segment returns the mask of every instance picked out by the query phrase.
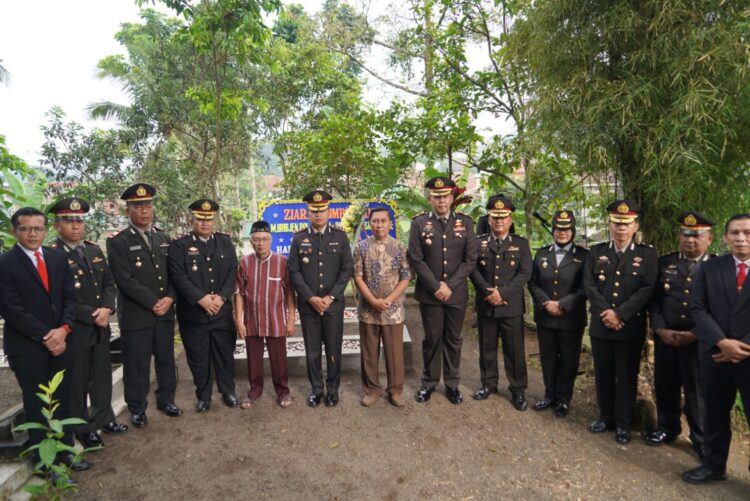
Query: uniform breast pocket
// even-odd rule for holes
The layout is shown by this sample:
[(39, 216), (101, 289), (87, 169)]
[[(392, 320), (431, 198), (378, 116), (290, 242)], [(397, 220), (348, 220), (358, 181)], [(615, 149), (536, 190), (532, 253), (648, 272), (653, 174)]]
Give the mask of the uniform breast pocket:
[(513, 269), (517, 268), (519, 263), (519, 255), (515, 253), (506, 252), (505, 254), (504, 252), (504, 261), (506, 265), (507, 266)]

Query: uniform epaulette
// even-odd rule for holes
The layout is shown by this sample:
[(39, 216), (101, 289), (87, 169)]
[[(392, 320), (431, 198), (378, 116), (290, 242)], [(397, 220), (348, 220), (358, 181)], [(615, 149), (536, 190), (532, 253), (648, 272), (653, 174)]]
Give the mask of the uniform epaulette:
[(154, 225), (153, 224), (152, 229), (159, 232), (163, 232), (165, 231), (160, 228)]
[(424, 215), (428, 213), (428, 211), (423, 211), (418, 213), (413, 216), (412, 215), (412, 220), (415, 219), (420, 216)]
[(108, 238), (112, 238), (117, 236), (121, 234), (127, 230), (128, 229), (127, 227), (109, 235)]
[(88, 245), (95, 246), (99, 247), (97, 246), (99, 245), (94, 242), (89, 240), (84, 240), (84, 243)]
[(218, 235), (220, 235), (228, 237), (231, 239), (231, 235), (225, 232), (215, 231), (214, 233)]
[(58, 249), (59, 247), (58, 243), (57, 242), (53, 242), (49, 244), (49, 247), (54, 249)]
[(189, 231), (188, 233), (184, 233), (177, 235), (172, 239), (175, 240), (176, 240), (184, 238), (190, 236), (190, 235)]
[(309, 229), (306, 227), (304, 228), (303, 228), (299, 230), (298, 230), (294, 233), (295, 235), (303, 232), (305, 232)]
[(330, 226), (331, 229), (334, 230), (342, 232), (346, 233), (345, 232), (345, 230), (336, 226)]

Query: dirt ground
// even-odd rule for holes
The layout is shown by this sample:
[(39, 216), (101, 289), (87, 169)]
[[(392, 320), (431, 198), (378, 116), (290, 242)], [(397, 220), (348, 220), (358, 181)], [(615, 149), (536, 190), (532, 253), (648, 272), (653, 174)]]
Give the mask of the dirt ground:
[[(729, 465), (729, 481), (694, 487), (679, 480), (682, 472), (698, 464), (685, 437), (670, 446), (655, 448), (645, 445), (639, 433), (626, 448), (615, 443), (612, 432), (593, 436), (585, 428), (596, 415), (592, 384), (585, 376), (579, 381), (569, 417), (559, 420), (550, 412), (516, 411), (510, 406), (508, 390), (481, 403), (470, 398), (470, 393), (480, 385), (477, 342), (466, 327), (462, 360), (462, 387), (466, 403), (454, 407), (437, 391), (428, 404), (416, 404), (412, 395), (419, 388), (421, 324), (415, 303), (409, 299), (407, 321), (413, 340), (413, 366), (407, 370), (407, 407), (398, 410), (384, 400), (370, 409), (359, 406), (360, 386), (358, 369), (344, 372), (338, 407), (309, 409), (304, 403), (310, 389), (304, 374), (290, 380), (295, 405), (285, 410), (275, 404), (271, 382), (267, 377), (264, 397), (251, 410), (227, 409), (215, 395), (211, 412), (198, 415), (194, 410), (194, 392), (183, 354), (179, 360), (179, 384), (176, 402), (186, 411), (182, 418), (170, 418), (156, 411), (151, 394), (148, 426), (119, 436), (104, 435), (106, 450), (88, 455), (95, 468), (77, 475), (80, 489), (76, 498), (124, 500), (137, 499), (360, 499), (464, 499), (655, 499), (750, 499), (747, 445), (734, 443)], [(531, 355), (529, 397), (530, 405), (543, 394), (539, 364)], [(237, 374), (237, 393), (247, 390), (246, 374)], [(535, 341), (529, 339), (527, 354), (537, 353)], [(127, 411), (119, 419), (130, 423)], [(386, 382), (383, 368), (380, 382)]]

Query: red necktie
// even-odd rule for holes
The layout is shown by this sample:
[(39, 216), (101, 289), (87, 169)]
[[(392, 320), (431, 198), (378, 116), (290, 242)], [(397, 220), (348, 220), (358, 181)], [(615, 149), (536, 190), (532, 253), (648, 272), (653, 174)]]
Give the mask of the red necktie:
[(739, 270), (737, 277), (737, 290), (739, 294), (747, 277), (747, 264), (743, 263), (738, 264)]
[(48, 275), (45, 263), (39, 251), (36, 251), (34, 254), (37, 260), (37, 270), (45, 289), (49, 294), (49, 286)]

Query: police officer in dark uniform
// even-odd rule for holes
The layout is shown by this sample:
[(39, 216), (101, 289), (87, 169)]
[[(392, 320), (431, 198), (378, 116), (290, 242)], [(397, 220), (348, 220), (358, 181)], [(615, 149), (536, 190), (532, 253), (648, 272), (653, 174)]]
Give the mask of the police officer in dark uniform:
[[(128, 430), (128, 426), (117, 422), (111, 405), (112, 389), (112, 371), (110, 349), (110, 332), (109, 319), (115, 308), (116, 290), (111, 272), (100, 247), (94, 243), (83, 239), (85, 232), (84, 215), (90, 211), (90, 203), (78, 198), (64, 198), (48, 209), (56, 217), (54, 225), (58, 236), (52, 247), (66, 252), (68, 264), (73, 274), (76, 300), (75, 317), (70, 346), (73, 357), (71, 372), (71, 416), (85, 420), (86, 424), (74, 426), (74, 432), (81, 443), (88, 448), (104, 445), (97, 431), (98, 427), (109, 433), (121, 433)], [(87, 396), (91, 401), (90, 414), (87, 404)]]
[(525, 308), (524, 289), (530, 278), (532, 269), (531, 251), (527, 239), (509, 233), (512, 222), (511, 215), (515, 208), (511, 200), (503, 195), (497, 195), (490, 198), (487, 204), (490, 233), (478, 236), (478, 262), (471, 274), (471, 278), (480, 300), (478, 312), (480, 353), (480, 365), (482, 385), (472, 396), (477, 400), (486, 400), (492, 393), (496, 393), (499, 376), (497, 359), (498, 339), (502, 342), (505, 371), (509, 384), (512, 404), (516, 410), (523, 411), (528, 408), (525, 393), (528, 383), (524, 337), (523, 316)]
[(232, 298), (234, 291), (238, 263), (235, 249), (229, 235), (213, 231), (215, 216), (220, 207), (214, 200), (200, 199), (189, 206), (193, 231), (173, 240), (169, 256), (169, 278), (177, 293), (177, 315), (180, 333), (186, 350), (188, 364), (193, 375), (197, 398), (196, 411), (201, 412), (210, 410), (212, 387), (212, 369), (216, 376), (217, 386), (224, 404), (229, 407), (235, 407), (239, 404), (235, 394), (233, 354), (236, 342), (236, 334), (232, 313)]
[(651, 326), (655, 334), (654, 339), (655, 352), (654, 367), (655, 390), (658, 415), (658, 428), (645, 436), (647, 444), (654, 445), (673, 442), (681, 434), (681, 390), (685, 391), (685, 412), (690, 430), (690, 437), (694, 451), (703, 456), (705, 405), (700, 378), (697, 337), (693, 332), (695, 325), (689, 311), (689, 299), (698, 265), (712, 257), (707, 250), (712, 241), (711, 230), (715, 222), (695, 211), (687, 211), (679, 215), (677, 220), (680, 225), (679, 251), (659, 257), (659, 279), (650, 310)]
[(635, 202), (628, 200), (617, 200), (608, 206), (610, 242), (599, 244), (591, 248), (584, 267), (584, 288), (590, 304), (591, 321), (590, 334), (594, 361), (597, 396), (600, 415), (588, 428), (591, 433), (600, 433), (616, 427), (615, 440), (621, 444), (629, 443), (637, 390), (637, 381), (646, 328), (647, 309), (655, 288), (658, 276), (658, 257), (655, 249), (634, 242), (639, 226), (637, 219), (642, 210)]
[(425, 186), (429, 191), (429, 200), (433, 210), (415, 216), (411, 224), (407, 255), (417, 278), (414, 296), (419, 303), (424, 330), (422, 349), (424, 369), (420, 388), (416, 395), (416, 402), (423, 403), (428, 401), (440, 380), (442, 370), (446, 397), (454, 404), (459, 404), (464, 400), (459, 388), (460, 357), (462, 342), (462, 327), (468, 300), (467, 278), (476, 264), (477, 253), (472, 220), (467, 215), (451, 211), (456, 184), (450, 179), (442, 176), (430, 179)]
[(563, 210), (553, 213), (552, 224), (553, 244), (538, 250), (534, 259), (529, 289), (534, 301), (534, 314), (537, 330), (545, 391), (544, 397), (535, 403), (534, 409), (540, 411), (553, 406), (556, 417), (563, 417), (568, 414), (579, 364), (583, 332), (586, 325), (586, 299), (583, 287), (583, 269), (588, 251), (574, 243), (575, 232), (575, 217), (572, 211)]
[(307, 194), (302, 200), (308, 204), (310, 226), (294, 234), (289, 254), (288, 265), (291, 283), (297, 295), (297, 303), (300, 315), (305, 345), (308, 377), (313, 388), (306, 404), (311, 407), (318, 407), (323, 397), (322, 358), (322, 345), (325, 345), (327, 368), (325, 406), (330, 407), (337, 405), (340, 380), (343, 333), (344, 292), (353, 272), (353, 260), (348, 239), (344, 231), (328, 225), (328, 211), (331, 195), (320, 189)]
[(154, 356), (157, 381), (156, 397), (157, 409), (172, 417), (180, 416), (183, 412), (174, 402), (176, 386), (176, 372), (174, 358), (174, 308), (175, 292), (169, 280), (167, 259), (171, 243), (170, 236), (153, 225), (153, 200), (157, 189), (145, 183), (134, 184), (122, 193), (121, 199), (126, 200), (126, 213), (131, 224), (107, 240), (107, 251), (113, 276), (119, 290), (118, 303), (119, 324), (121, 333), (124, 377), (124, 396), (135, 427), (143, 427), (148, 423), (146, 414), (151, 356)]

